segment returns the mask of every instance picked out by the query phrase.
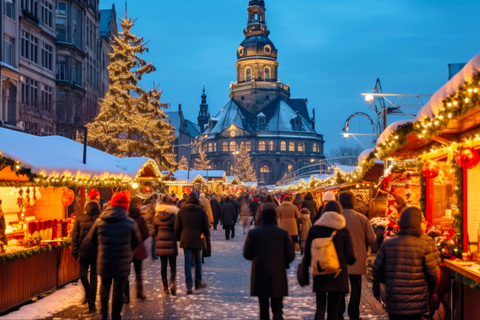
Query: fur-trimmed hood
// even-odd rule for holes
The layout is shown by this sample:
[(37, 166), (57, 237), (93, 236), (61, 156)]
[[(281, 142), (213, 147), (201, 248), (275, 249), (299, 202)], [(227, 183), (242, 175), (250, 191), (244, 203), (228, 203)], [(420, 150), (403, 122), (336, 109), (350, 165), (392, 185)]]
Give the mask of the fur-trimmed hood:
[(317, 226), (322, 226), (332, 228), (336, 230), (340, 230), (344, 228), (346, 225), (346, 221), (344, 217), (340, 214), (336, 212), (332, 211), (327, 211), (323, 213), (322, 214), (320, 218), (320, 219), (316, 221), (314, 225)]

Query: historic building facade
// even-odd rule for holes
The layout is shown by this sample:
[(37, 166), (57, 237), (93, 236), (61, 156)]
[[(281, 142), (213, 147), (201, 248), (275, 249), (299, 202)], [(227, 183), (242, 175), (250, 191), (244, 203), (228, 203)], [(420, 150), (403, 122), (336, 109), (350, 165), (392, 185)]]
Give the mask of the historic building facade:
[(268, 37), (270, 33), (267, 27), (265, 17), (265, 5), (263, 0), (250, 0), (248, 8), (248, 20), (247, 27), (244, 31), (245, 39), (237, 49), (236, 80), (230, 87), (230, 101), (213, 117), (209, 117), (208, 105), (203, 95), (198, 120), (202, 132), (192, 143), (192, 159), (196, 157), (199, 149), (203, 148), (212, 164), (212, 168), (224, 170), (229, 174), (233, 174), (235, 158), (243, 144), (250, 153), (259, 181), (272, 184), (281, 179), (284, 174), (298, 169), (316, 160), (324, 158), (324, 143), (323, 136), (315, 131), (315, 110), (311, 118), (307, 108), (307, 99), (291, 99), (290, 86), (278, 81), (277, 48)]

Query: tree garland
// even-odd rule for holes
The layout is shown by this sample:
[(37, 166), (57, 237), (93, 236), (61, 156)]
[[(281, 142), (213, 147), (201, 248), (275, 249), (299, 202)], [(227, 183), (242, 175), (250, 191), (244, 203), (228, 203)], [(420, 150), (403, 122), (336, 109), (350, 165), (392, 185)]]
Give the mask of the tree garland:
[(59, 241), (59, 245), (56, 246), (48, 244), (44, 246), (39, 246), (22, 250), (15, 252), (0, 255), (0, 263), (4, 263), (18, 259), (22, 259), (44, 252), (53, 250), (57, 248), (71, 246), (72, 241), (71, 239), (67, 239), (62, 241)]

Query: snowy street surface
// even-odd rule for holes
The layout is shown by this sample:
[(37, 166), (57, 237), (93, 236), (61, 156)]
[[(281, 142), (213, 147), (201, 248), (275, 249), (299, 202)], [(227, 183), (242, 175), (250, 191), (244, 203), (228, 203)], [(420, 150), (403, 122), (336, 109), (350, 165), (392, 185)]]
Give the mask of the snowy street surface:
[[(249, 286), (251, 262), (243, 258), (242, 253), (245, 237), (240, 227), (237, 226), (235, 239), (227, 241), (224, 237), (224, 230), (212, 230), (212, 257), (206, 258), (203, 267), (203, 280), (208, 284), (205, 289), (194, 291), (193, 295), (186, 295), (183, 250), (180, 248), (177, 260), (177, 296), (164, 295), (161, 281), (159, 260), (154, 260), (150, 267), (145, 273), (145, 286), (148, 299), (142, 302), (135, 298), (134, 278), (133, 269), (130, 278), (131, 300), (129, 305), (123, 305), (122, 319), (259, 319), (258, 299), (250, 296)], [(33, 303), (24, 306), (17, 311), (11, 312), (0, 319), (100, 319), (100, 313), (92, 314), (88, 313), (87, 305), (79, 305), (83, 299), (82, 285), (78, 282), (70, 284), (59, 290)], [(301, 258), (299, 254), (288, 271), (289, 283), (289, 296), (284, 299), (284, 319), (313, 319), (316, 308), (314, 294), (310, 286), (301, 288), (296, 281), (296, 270)], [(388, 319), (386, 312), (373, 296), (370, 283), (364, 278), (361, 306), (361, 318), (366, 319), (374, 319), (381, 320)], [(100, 302), (97, 296), (97, 309), (100, 310)], [(344, 319), (349, 319), (346, 313)]]

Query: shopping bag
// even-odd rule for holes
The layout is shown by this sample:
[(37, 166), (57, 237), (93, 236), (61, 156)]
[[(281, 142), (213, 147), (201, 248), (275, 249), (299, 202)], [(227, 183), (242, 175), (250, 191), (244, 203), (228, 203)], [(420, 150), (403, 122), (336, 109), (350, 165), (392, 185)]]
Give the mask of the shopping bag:
[(145, 258), (142, 262), (142, 270), (146, 270), (152, 263), (152, 237), (148, 237), (143, 243), (144, 246), (147, 253), (147, 258)]

